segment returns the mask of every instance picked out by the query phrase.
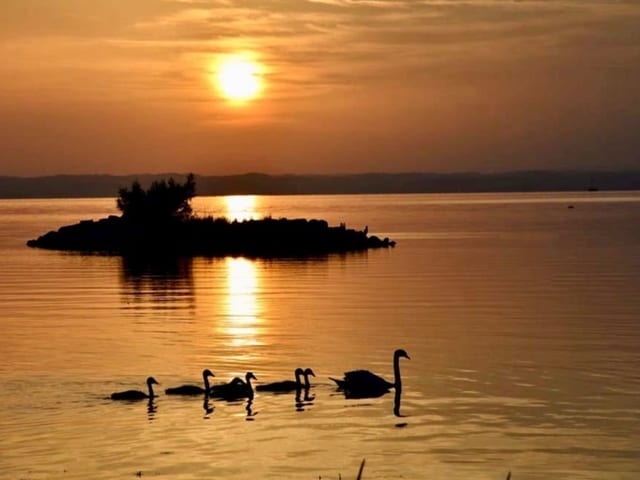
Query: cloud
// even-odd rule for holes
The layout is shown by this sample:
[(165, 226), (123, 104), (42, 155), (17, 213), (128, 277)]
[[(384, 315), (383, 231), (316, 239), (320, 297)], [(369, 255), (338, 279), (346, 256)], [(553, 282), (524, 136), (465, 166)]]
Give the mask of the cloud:
[[(3, 0), (0, 4), (0, 53), (5, 59), (1, 65), (0, 107), (6, 112), (40, 112), (44, 115), (61, 108), (90, 113), (64, 116), (61, 122), (80, 125), (103, 108), (105, 117), (123, 124), (111, 127), (114, 137), (140, 152), (143, 143), (126, 138), (126, 113), (112, 111), (115, 105), (127, 106), (132, 112), (150, 112), (131, 127), (147, 134), (168, 132), (179, 110), (179, 136), (197, 143), (183, 150), (201, 159), (214, 144), (204, 133), (191, 137), (189, 132), (210, 132), (217, 127), (215, 142), (241, 142), (225, 147), (227, 152), (242, 152), (247, 145), (232, 129), (262, 124), (252, 145), (262, 141), (279, 155), (292, 160), (311, 144), (327, 162), (340, 149), (379, 160), (399, 149), (428, 169), (435, 157), (477, 165), (493, 154), (496, 159), (552, 156), (553, 149), (595, 159), (611, 150), (628, 160), (633, 149), (640, 149), (631, 132), (640, 125), (640, 4), (632, 1), (580, 0), (536, 1), (480, 0), (136, 0)], [(252, 52), (265, 67), (266, 96), (255, 103), (253, 114), (244, 116), (217, 97), (211, 83), (211, 67), (218, 55), (238, 50)], [(370, 137), (377, 140), (369, 149), (346, 146), (350, 140), (370, 144)], [(615, 150), (597, 131), (619, 141)], [(83, 149), (74, 149), (79, 163)], [(37, 148), (25, 141), (20, 148)], [(173, 154), (181, 148), (166, 147)]]

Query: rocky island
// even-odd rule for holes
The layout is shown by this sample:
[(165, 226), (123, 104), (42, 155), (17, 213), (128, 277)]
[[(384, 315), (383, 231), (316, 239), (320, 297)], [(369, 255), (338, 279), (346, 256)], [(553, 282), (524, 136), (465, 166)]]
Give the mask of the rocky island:
[(184, 184), (179, 184), (172, 179), (153, 182), (148, 190), (144, 190), (137, 181), (129, 188), (120, 189), (117, 205), (122, 214), (95, 221), (87, 220), (52, 231), (27, 242), (27, 246), (47, 249), (118, 255), (154, 255), (209, 256), (242, 255), (261, 257), (310, 256), (370, 249), (394, 247), (395, 241), (368, 235), (367, 229), (360, 231), (346, 228), (344, 224), (330, 227), (325, 220), (289, 219), (274, 219), (269, 217), (259, 220), (231, 221), (225, 218), (201, 217), (193, 215), (190, 202), (195, 195), (195, 183), (193, 175), (189, 175)]

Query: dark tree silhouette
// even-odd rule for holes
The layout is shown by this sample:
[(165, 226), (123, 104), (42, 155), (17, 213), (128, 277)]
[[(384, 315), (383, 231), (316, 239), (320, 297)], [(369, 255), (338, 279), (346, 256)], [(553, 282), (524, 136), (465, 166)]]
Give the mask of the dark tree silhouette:
[(122, 213), (124, 219), (138, 222), (163, 221), (174, 219), (183, 220), (190, 218), (192, 213), (190, 202), (195, 195), (195, 183), (194, 174), (190, 173), (184, 184), (177, 183), (172, 177), (168, 181), (162, 180), (153, 182), (146, 192), (137, 181), (132, 182), (131, 188), (120, 188), (116, 206)]

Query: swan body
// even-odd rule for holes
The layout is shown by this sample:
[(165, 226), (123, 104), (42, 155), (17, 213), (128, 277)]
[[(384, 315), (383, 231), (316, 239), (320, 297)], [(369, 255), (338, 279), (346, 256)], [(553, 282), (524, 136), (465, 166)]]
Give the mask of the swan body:
[(237, 377), (236, 377), (226, 384), (212, 386), (209, 391), (209, 393), (212, 397), (221, 398), (227, 400), (232, 400), (246, 398), (252, 399), (254, 395), (253, 388), (251, 384), (251, 380), (258, 380), (252, 372), (247, 372), (245, 376), (245, 381)]
[[(316, 377), (312, 369), (308, 368), (304, 370), (301, 368), (297, 368), (294, 373), (295, 380), (286, 380), (257, 386), (255, 390), (262, 391), (269, 391), (279, 393), (286, 393), (304, 388), (306, 389), (310, 388), (309, 375)], [(301, 378), (304, 377), (304, 386), (302, 383)]]
[(399, 364), (399, 358), (410, 358), (406, 351), (402, 349), (399, 349), (394, 352), (393, 360), (394, 374), (394, 383), (390, 382), (379, 376), (367, 370), (357, 370), (345, 372), (343, 380), (330, 377), (337, 385), (339, 390), (343, 390), (346, 396), (352, 398), (359, 398), (380, 396), (388, 392), (391, 388), (395, 388), (399, 392), (402, 388)]
[(169, 388), (165, 390), (165, 394), (170, 395), (199, 395), (207, 393), (210, 389), (208, 377), (216, 377), (209, 369), (205, 369), (202, 373), (203, 378), (204, 388), (196, 385), (184, 385), (177, 387)]
[(116, 392), (112, 393), (110, 398), (113, 400), (133, 400), (152, 399), (155, 397), (152, 385), (160, 385), (153, 377), (148, 377), (146, 381), (148, 388), (148, 394), (141, 391), (135, 390), (129, 390), (121, 392)]

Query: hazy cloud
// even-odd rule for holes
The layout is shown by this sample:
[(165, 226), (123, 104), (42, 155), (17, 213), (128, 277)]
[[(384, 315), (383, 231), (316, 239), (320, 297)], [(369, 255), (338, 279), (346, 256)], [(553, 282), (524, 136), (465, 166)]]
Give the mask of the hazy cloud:
[[(75, 157), (77, 161), (50, 168), (110, 171), (105, 159), (127, 158), (127, 148), (144, 156), (144, 142), (130, 139), (128, 130), (149, 137), (149, 155), (167, 162), (178, 154), (202, 173), (224, 173), (224, 160), (209, 165), (206, 159), (212, 150), (229, 156), (228, 170), (261, 170), (251, 159), (268, 157), (282, 160), (269, 165), (273, 171), (374, 170), (402, 169), (425, 170), (558, 166), (639, 165), (640, 140), (634, 134), (640, 127), (640, 5), (634, 1), (372, 0), (76, 0), (4, 0), (0, 5), (0, 76), (0, 112), (9, 113), (0, 122), (12, 167), (5, 173), (34, 172), (45, 158)], [(216, 95), (211, 69), (217, 56), (234, 51), (251, 52), (264, 66), (265, 95), (250, 108), (234, 109)], [(112, 138), (100, 155), (74, 135), (94, 123), (102, 126), (101, 133)], [(7, 118), (22, 118), (21, 128), (30, 128), (29, 140), (22, 138)], [(45, 123), (27, 119), (50, 118), (61, 126), (53, 138)], [(303, 155), (309, 163), (294, 163)], [(65, 150), (65, 141), (76, 143)], [(244, 140), (250, 130), (253, 141)], [(130, 164), (119, 160), (124, 170)]]

